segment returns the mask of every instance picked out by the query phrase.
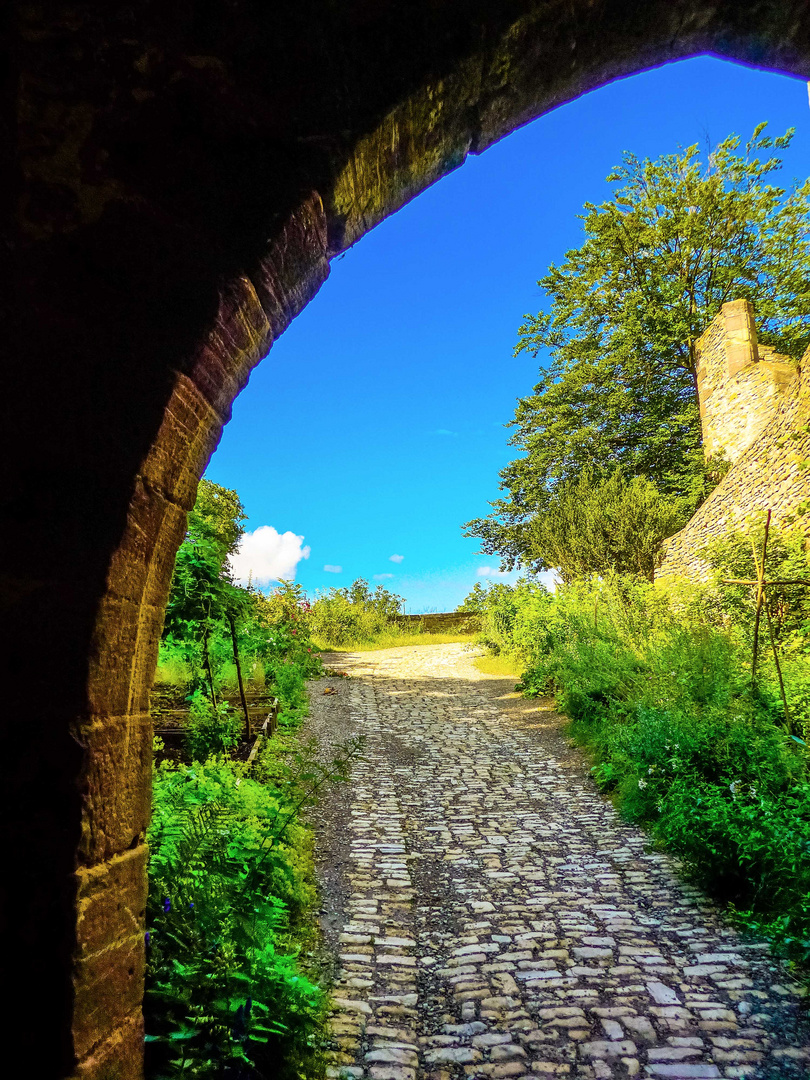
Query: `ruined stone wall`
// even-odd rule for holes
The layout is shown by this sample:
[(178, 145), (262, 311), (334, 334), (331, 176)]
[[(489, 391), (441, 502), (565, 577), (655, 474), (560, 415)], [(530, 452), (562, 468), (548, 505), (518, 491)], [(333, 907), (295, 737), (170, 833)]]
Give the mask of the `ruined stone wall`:
[(704, 445), (711, 454), (723, 453), (733, 463), (728, 473), (684, 528), (666, 542), (663, 561), (656, 579), (678, 576), (704, 578), (709, 567), (699, 554), (708, 542), (744, 527), (746, 522), (771, 510), (773, 525), (797, 527), (810, 539), (810, 512), (803, 516), (798, 512), (804, 503), (810, 504), (810, 349), (805, 353), (800, 370), (769, 350), (757, 346), (751, 309), (745, 300), (726, 305), (701, 339), (699, 377)]
[(758, 345), (752, 305), (744, 299), (725, 304), (697, 344), (697, 379), (704, 450), (709, 457), (721, 456), (732, 462), (737, 461), (774, 419), (784, 396), (798, 378), (796, 365), (770, 348)]

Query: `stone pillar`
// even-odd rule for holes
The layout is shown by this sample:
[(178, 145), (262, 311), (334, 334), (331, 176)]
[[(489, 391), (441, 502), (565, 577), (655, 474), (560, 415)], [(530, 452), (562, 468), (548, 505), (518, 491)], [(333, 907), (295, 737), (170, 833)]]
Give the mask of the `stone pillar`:
[(756, 328), (755, 328), (753, 307), (749, 301), (741, 299), (724, 304), (721, 311), (725, 332), (726, 373), (728, 378), (732, 378), (749, 365), (757, 361), (758, 357)]

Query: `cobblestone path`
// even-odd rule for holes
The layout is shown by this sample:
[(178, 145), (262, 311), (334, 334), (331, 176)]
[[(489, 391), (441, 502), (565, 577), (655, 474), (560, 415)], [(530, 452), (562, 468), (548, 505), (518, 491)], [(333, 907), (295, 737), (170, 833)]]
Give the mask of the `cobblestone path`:
[[(317, 830), (327, 943), (336, 954), (330, 1076), (374, 1080), (453, 1080), (457, 1078), (642, 1077), (681, 1078), (807, 1078), (810, 1074), (810, 1042), (800, 1006), (801, 993), (763, 945), (740, 938), (701, 893), (678, 878), (673, 860), (649, 851), (644, 834), (621, 821), (594, 788), (550, 709), (506, 698), (510, 683), (479, 674), (463, 645), (437, 645), (342, 656), (332, 662), (353, 676), (314, 683), (311, 730), (327, 742), (362, 732), (368, 741), (352, 780), (320, 809)], [(339, 692), (324, 697), (327, 684)]]

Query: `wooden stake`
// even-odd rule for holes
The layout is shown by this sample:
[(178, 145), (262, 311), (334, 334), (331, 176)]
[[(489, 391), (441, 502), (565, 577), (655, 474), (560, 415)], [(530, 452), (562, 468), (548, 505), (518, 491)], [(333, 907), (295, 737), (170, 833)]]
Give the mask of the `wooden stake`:
[(217, 704), (214, 686), (212, 670), (208, 650), (209, 627), (206, 621), (203, 638), (203, 654), (204, 666), (208, 676), (210, 695), (213, 707), (216, 711)]
[(764, 587), (765, 573), (765, 564), (770, 523), (772, 510), (767, 511), (761, 558), (757, 564), (756, 550), (754, 547), (754, 556), (757, 578), (756, 611), (755, 620), (751, 678), (752, 692), (756, 684), (756, 674), (758, 654), (759, 630), (765, 593)]
[(774, 660), (778, 678), (785, 717), (785, 721), (789, 730), (791, 726), (790, 718), (783, 678), (771, 620), (767, 603), (766, 602), (765, 607), (766, 618)]
[(244, 689), (238, 649), (235, 621), (233, 615), (229, 612), (227, 616), (231, 633), (234, 660), (236, 668), (239, 689), (245, 720), (245, 734), (246, 740), (250, 740), (251, 734), (249, 712)]
[(765, 570), (771, 513), (769, 508), (767, 515), (761, 557), (758, 556), (755, 544), (751, 541), (756, 576), (755, 580), (745, 579), (722, 579), (719, 584), (726, 585), (756, 586), (756, 610), (751, 675), (752, 692), (756, 685), (756, 678), (761, 614), (764, 607), (771, 646), (778, 678), (786, 722), (790, 728), (790, 719), (780, 661), (768, 603), (767, 589), (773, 586), (795, 586), (806, 587), (810, 586), (810, 580), (802, 579), (766, 580)]

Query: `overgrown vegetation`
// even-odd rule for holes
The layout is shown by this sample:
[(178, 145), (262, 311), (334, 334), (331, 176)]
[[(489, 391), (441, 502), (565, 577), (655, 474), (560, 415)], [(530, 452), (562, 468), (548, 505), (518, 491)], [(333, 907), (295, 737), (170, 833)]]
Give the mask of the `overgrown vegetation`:
[[(309, 604), (299, 586), (284, 582), (270, 597), (234, 583), (228, 562), (239, 542), (244, 514), (236, 493), (202, 480), (184, 543), (178, 553), (157, 677), (189, 705), (185, 734), (186, 763), (162, 761), (155, 771), (153, 815), (148, 835), (150, 849), (145, 1016), (151, 1077), (228, 1077), (261, 1080), (311, 1078), (321, 1071), (319, 1039), (324, 995), (300, 961), (301, 948), (312, 948), (314, 888), (309, 832), (299, 817), (324, 783), (344, 779), (358, 745), (346, 745), (328, 767), (318, 762), (314, 745), (302, 747), (292, 735), (306, 711), (305, 679), (323, 670), (309, 635)], [(279, 731), (248, 766), (230, 755), (251, 742), (247, 694), (259, 691), (278, 702)]]
[(249, 587), (241, 587), (232, 579), (229, 558), (236, 551), (243, 529), (244, 511), (236, 493), (202, 479), (194, 509), (189, 516), (187, 535), (177, 555), (159, 658), (157, 681), (174, 685), (193, 698), (198, 710), (206, 698), (212, 710), (224, 716), (221, 699), (226, 692), (233, 696), (238, 692), (247, 729), (246, 684), (267, 689), (281, 702), (280, 723), (296, 723), (305, 705), (304, 680), (321, 672), (321, 663), (310, 638), (309, 603), (300, 585), (284, 582), (269, 596)]
[[(753, 537), (732, 535), (706, 552), (714, 567), (713, 580), (704, 586), (652, 584), (628, 575), (609, 574), (563, 583), (553, 595), (532, 580), (477, 590), (466, 603), (483, 614), (483, 639), (492, 651), (522, 664), (521, 690), (530, 695), (553, 694), (570, 721), (572, 734), (593, 756), (593, 776), (626, 818), (647, 825), (655, 841), (679, 855), (696, 881), (735, 909), (742, 920), (772, 935), (796, 960), (810, 960), (810, 614), (810, 589), (796, 584), (768, 589), (765, 603), (774, 639), (761, 638), (755, 681), (751, 678), (755, 607), (752, 586), (719, 584), (726, 579), (752, 579), (753, 553), (760, 541), (755, 529)], [(773, 534), (766, 571), (770, 580), (810, 580), (810, 557), (799, 534)], [(774, 653), (779, 661), (785, 696), (784, 703)]]
[(314, 892), (308, 831), (298, 817), (325, 782), (343, 779), (355, 747), (350, 747), (327, 768), (316, 762), (313, 748), (273, 740), (251, 767), (218, 754), (184, 767), (164, 762), (155, 773), (153, 818), (147, 835), (151, 851), (147, 946), (148, 972), (145, 1006), (149, 1073), (156, 1077), (310, 1078), (318, 1074), (323, 995), (296, 959), (302, 945), (312, 944), (311, 915)]

